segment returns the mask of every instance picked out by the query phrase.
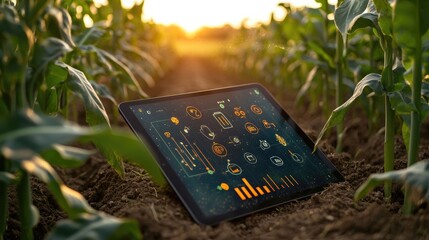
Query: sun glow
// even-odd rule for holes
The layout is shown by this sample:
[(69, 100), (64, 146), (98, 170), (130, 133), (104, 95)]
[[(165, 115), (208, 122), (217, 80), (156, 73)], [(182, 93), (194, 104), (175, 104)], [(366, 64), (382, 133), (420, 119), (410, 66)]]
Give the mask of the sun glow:
[[(273, 12), (279, 17), (284, 16), (284, 11), (276, 5), (281, 2), (286, 2), (290, 3), (294, 6), (307, 6), (316, 7), (321, 6), (313, 0), (259, 0), (255, 1), (241, 0), (218, 0), (214, 1), (200, 0), (145, 0), (142, 19), (147, 21), (151, 20), (157, 23), (169, 25), (172, 24), (178, 25), (184, 29), (188, 34), (192, 34), (203, 26), (213, 27), (217, 27), (229, 24), (235, 27), (239, 27), (243, 22), (248, 26), (253, 26), (259, 23), (267, 23), (270, 19)], [(122, 0), (123, 7), (128, 8), (132, 7), (136, 1), (141, 4), (142, 0)], [(107, 0), (95, 0), (97, 2), (106, 4)], [(337, 0), (330, 0), (329, 3), (335, 3)]]

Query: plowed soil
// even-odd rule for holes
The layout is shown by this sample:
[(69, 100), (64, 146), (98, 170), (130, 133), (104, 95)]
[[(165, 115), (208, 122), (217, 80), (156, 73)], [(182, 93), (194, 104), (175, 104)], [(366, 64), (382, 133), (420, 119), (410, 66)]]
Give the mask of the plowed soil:
[[(353, 198), (355, 191), (367, 178), (371, 173), (383, 172), (383, 149), (384, 133), (382, 129), (374, 133), (369, 133), (364, 114), (355, 109), (346, 119), (347, 128), (345, 146), (346, 152), (336, 153), (334, 149), (335, 140), (333, 136), (327, 137), (320, 146), (322, 150), (345, 177), (347, 181), (329, 186), (325, 190), (306, 199), (292, 202), (239, 219), (214, 226), (201, 226), (194, 222), (170, 186), (158, 186), (152, 182), (144, 170), (125, 163), (126, 175), (123, 180), (116, 174), (101, 155), (97, 154), (90, 158), (84, 166), (71, 170), (58, 170), (67, 185), (82, 193), (94, 208), (116, 216), (137, 219), (145, 239), (328, 239), (429, 239), (429, 210), (426, 204), (420, 205), (413, 216), (405, 216), (401, 214), (401, 206), (403, 199), (401, 185), (394, 185), (392, 200), (388, 203), (383, 197), (382, 187), (377, 188), (361, 201), (355, 202)], [(156, 87), (147, 91), (152, 97), (229, 86), (259, 80), (228, 73), (218, 68), (207, 59), (192, 57), (179, 59), (178, 66), (157, 82)], [(321, 112), (317, 110), (311, 112), (305, 104), (294, 106), (294, 91), (286, 89), (281, 93), (274, 86), (262, 82), (278, 99), (286, 110), (311, 138), (315, 139), (325, 122)], [(35, 181), (33, 187), (35, 204), (41, 211), (41, 221), (34, 230), (36, 239), (41, 239), (58, 220), (65, 217), (57, 206), (44, 185)], [(19, 229), (15, 198), (13, 192), (10, 197), (11, 203), (11, 212), (6, 239), (19, 239)], [(406, 167), (406, 150), (398, 134), (395, 147), (395, 170)], [(429, 124), (424, 123), (420, 153), (420, 159), (429, 159)]]

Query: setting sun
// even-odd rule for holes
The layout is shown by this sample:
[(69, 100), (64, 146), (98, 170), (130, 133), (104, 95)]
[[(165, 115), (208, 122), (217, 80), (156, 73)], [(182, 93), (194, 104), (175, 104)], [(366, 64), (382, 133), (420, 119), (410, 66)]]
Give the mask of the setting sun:
[[(169, 0), (145, 0), (142, 19), (147, 21), (152, 20), (157, 23), (169, 25), (174, 24), (183, 28), (190, 36), (203, 26), (213, 27), (217, 27), (229, 24), (235, 27), (239, 27), (244, 21), (247, 26), (253, 26), (259, 23), (265, 23), (269, 21), (273, 12), (278, 17), (284, 16), (284, 11), (277, 6), (282, 2), (289, 3), (297, 7), (303, 6), (318, 7), (321, 5), (314, 0), (270, 0), (258, 1), (236, 0), (232, 1), (228, 0), (207, 1), (195, 0), (183, 0), (179, 1)], [(130, 8), (137, 2), (141, 4), (142, 0), (122, 0), (122, 4), (124, 8)], [(107, 0), (95, 0), (96, 3), (107, 4)], [(331, 4), (336, 2), (336, 0), (328, 0)]]
[[(277, 7), (279, 2), (289, 2), (295, 6), (319, 6), (314, 0), (292, 0), (286, 1), (272, 0), (256, 1), (236, 0), (232, 1), (228, 0), (209, 1), (193, 0), (183, 0), (179, 1), (165, 0), (146, 0), (144, 4), (143, 20), (152, 20), (157, 23), (166, 24), (176, 24), (182, 27), (187, 32), (191, 34), (203, 26), (221, 26), (227, 24), (237, 27), (245, 20), (247, 25), (254, 25), (260, 22), (265, 22), (269, 21), (272, 12), (276, 12), (280, 15), (284, 14), (283, 10)], [(131, 0), (123, 0), (124, 6), (130, 6), (135, 1)]]

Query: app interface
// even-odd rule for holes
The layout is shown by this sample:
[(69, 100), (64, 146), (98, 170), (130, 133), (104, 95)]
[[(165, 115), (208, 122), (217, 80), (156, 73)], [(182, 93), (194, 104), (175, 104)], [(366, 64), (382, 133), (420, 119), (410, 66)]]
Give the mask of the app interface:
[(254, 209), (256, 205), (281, 197), (296, 195), (300, 192), (318, 187), (337, 180), (332, 173), (335, 171), (331, 164), (319, 158), (285, 119), (281, 115), (280, 109), (276, 108), (257, 87), (239, 90), (153, 103), (132, 106), (131, 109), (180, 179), (203, 213), (207, 216), (214, 216), (241, 209)]

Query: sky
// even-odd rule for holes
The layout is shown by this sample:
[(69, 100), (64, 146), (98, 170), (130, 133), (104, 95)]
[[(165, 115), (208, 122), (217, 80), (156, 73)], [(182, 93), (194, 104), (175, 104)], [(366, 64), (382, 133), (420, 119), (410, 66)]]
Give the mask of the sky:
[[(192, 33), (203, 26), (216, 27), (229, 24), (235, 27), (239, 27), (245, 18), (247, 26), (251, 26), (261, 22), (267, 23), (270, 19), (271, 13), (275, 12), (275, 16), (281, 17), (285, 15), (284, 10), (277, 6), (279, 2), (288, 2), (295, 6), (309, 6), (316, 7), (320, 5), (313, 0), (223, 0), (145, 0), (143, 12), (143, 20), (152, 20), (157, 23), (166, 25), (175, 24), (180, 26), (188, 33)], [(132, 6), (136, 1), (140, 2), (143, 0), (122, 0), (123, 6), (127, 8)], [(96, 0), (96, 2), (104, 2), (107, 0)], [(330, 0), (330, 2), (335, 2), (335, 0)]]

